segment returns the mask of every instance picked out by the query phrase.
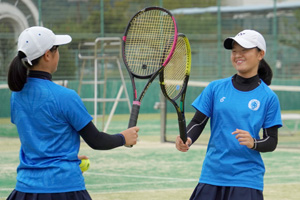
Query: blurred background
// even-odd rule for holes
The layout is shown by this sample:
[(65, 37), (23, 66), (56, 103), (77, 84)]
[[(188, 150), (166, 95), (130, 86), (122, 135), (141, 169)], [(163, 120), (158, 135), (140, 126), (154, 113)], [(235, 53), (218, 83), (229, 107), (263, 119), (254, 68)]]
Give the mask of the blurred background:
[(58, 79), (76, 80), (79, 76), (78, 44), (84, 41), (92, 41), (99, 37), (121, 37), (130, 18), (140, 9), (150, 6), (160, 6), (170, 10), (174, 15), (178, 25), (179, 32), (183, 32), (188, 36), (193, 47), (193, 71), (192, 78), (200, 79), (212, 79), (225, 77), (232, 74), (233, 70), (229, 62), (228, 52), (223, 50), (222, 43), (225, 38), (234, 35), (244, 29), (254, 29), (262, 33), (266, 38), (268, 50), (266, 60), (272, 65), (276, 79), (299, 79), (300, 75), (299, 64), (299, 47), (300, 40), (299, 36), (300, 22), (300, 1), (290, 0), (259, 0), (255, 1), (237, 0), (188, 0), (184, 1), (178, 0), (55, 0), (49, 1), (35, 0), (0, 0), (0, 80), (5, 81), (9, 63), (16, 54), (16, 40), (21, 31), (30, 26), (41, 25), (49, 28), (58, 34), (70, 34), (74, 41), (65, 49), (61, 50), (64, 55), (61, 60), (61, 69), (54, 75)]
[[(192, 52), (191, 76), (185, 102), (187, 124), (191, 120), (195, 111), (191, 104), (210, 81), (232, 76), (235, 72), (230, 60), (230, 51), (223, 49), (223, 40), (245, 29), (255, 29), (264, 35), (267, 45), (266, 60), (272, 68), (274, 75), (271, 87), (279, 97), (284, 127), (279, 130), (279, 147), (274, 153), (262, 154), (267, 167), (264, 195), (266, 200), (299, 200), (300, 118), (300, 0), (138, 0), (0, 0), (0, 141), (1, 161), (5, 161), (0, 164), (0, 199), (5, 199), (15, 186), (16, 168), (18, 164), (18, 152), (20, 144), (16, 127), (10, 121), (10, 91), (7, 85), (7, 75), (10, 63), (17, 53), (17, 37), (25, 28), (38, 25), (48, 27), (57, 34), (69, 34), (74, 39), (70, 44), (59, 47), (60, 60), (57, 72), (53, 74), (53, 80), (62, 85), (75, 90), (80, 96), (98, 128), (112, 134), (117, 133), (127, 128), (132, 98), (132, 86), (122, 59), (122, 37), (128, 22), (134, 14), (145, 7), (154, 6), (163, 7), (171, 11), (177, 21), (178, 31), (185, 34), (189, 39)], [(165, 100), (161, 94), (158, 80), (154, 80), (142, 101), (138, 123), (140, 128), (138, 145), (131, 149), (120, 148), (110, 151), (93, 151), (83, 141), (80, 150), (81, 155), (88, 155), (91, 160), (91, 169), (84, 174), (88, 190), (94, 199), (110, 200), (121, 199), (139, 200), (144, 199), (158, 200), (165, 199), (188, 199), (197, 182), (205, 152), (205, 148), (210, 136), (210, 128), (208, 124), (201, 136), (188, 154), (179, 153), (173, 145), (161, 142), (172, 141), (179, 135), (177, 117), (173, 105)], [(146, 80), (137, 80), (137, 89), (141, 92)]]
[[(0, 118), (10, 118), (9, 105), (10, 92), (6, 86), (7, 74), (10, 62), (16, 54), (16, 44), (18, 35), (27, 27), (39, 25), (52, 29), (56, 34), (68, 34), (72, 36), (73, 40), (71, 44), (60, 47), (60, 60), (58, 71), (53, 75), (53, 79), (66, 81), (68, 87), (77, 91), (84, 100), (85, 105), (91, 114), (99, 115), (99, 113), (106, 115), (113, 109), (113, 100), (100, 103), (93, 102), (92, 98), (116, 98), (119, 92), (125, 103), (120, 102), (114, 113), (119, 114), (129, 113), (132, 96), (129, 78), (121, 57), (121, 39), (128, 22), (134, 14), (144, 7), (153, 6), (163, 7), (171, 11), (175, 17), (178, 27), (178, 31), (186, 34), (190, 41), (192, 50), (192, 59), (191, 84), (188, 90), (186, 105), (186, 112), (195, 112), (190, 104), (198, 96), (209, 81), (230, 76), (235, 73), (230, 61), (230, 51), (223, 49), (223, 39), (235, 35), (243, 29), (254, 29), (263, 34), (267, 43), (267, 51), (265, 59), (273, 69), (274, 77), (272, 83), (274, 90), (280, 98), (282, 111), (300, 111), (300, 105), (300, 55), (300, 1), (290, 0), (190, 0), (56, 0), (47, 1), (37, 0), (0, 0), (0, 102)], [(160, 113), (159, 109), (162, 102), (158, 82), (151, 85), (144, 99), (144, 103), (141, 109), (141, 113)], [(167, 103), (167, 112), (174, 112), (173, 106)], [(94, 80), (103, 81), (95, 87)], [(123, 91), (119, 88), (123, 85)], [(140, 82), (142, 88), (144, 83)]]

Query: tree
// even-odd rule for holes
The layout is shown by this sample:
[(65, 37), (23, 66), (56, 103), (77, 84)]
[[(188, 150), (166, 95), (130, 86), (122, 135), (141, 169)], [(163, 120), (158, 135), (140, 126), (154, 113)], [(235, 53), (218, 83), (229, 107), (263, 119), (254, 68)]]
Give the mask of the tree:
[(15, 40), (14, 35), (10, 34), (12, 32), (12, 27), (9, 26), (9, 24), (3, 23), (2, 24), (1, 22), (0, 27), (1, 32), (0, 37), (0, 80), (6, 80), (9, 65), (11, 61), (16, 55), (14, 52), (15, 52)]

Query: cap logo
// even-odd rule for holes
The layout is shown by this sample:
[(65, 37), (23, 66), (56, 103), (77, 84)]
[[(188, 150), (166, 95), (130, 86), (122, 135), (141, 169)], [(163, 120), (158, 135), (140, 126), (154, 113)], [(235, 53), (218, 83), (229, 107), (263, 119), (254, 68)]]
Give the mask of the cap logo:
[(247, 34), (243, 32), (242, 32), (237, 35), (240, 36)]

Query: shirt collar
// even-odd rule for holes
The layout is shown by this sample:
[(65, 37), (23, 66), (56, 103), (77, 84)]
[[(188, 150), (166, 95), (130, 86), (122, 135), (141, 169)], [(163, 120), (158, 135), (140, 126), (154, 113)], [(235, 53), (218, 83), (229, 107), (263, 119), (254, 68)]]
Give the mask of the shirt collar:
[(38, 78), (52, 81), (52, 75), (49, 73), (44, 71), (40, 71), (30, 70), (29, 71), (28, 77), (34, 78)]

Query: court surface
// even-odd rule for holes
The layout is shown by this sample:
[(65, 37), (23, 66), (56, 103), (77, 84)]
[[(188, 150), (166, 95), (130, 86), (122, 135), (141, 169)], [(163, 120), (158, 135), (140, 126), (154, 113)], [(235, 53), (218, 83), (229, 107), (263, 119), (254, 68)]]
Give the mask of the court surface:
[[(178, 152), (173, 143), (160, 143), (159, 128), (160, 130), (159, 121), (157, 120), (149, 124), (149, 117), (153, 119), (155, 116), (146, 116), (140, 115), (138, 123), (141, 129), (139, 133), (139, 141), (137, 145), (132, 148), (123, 147), (107, 151), (96, 151), (91, 149), (83, 141), (81, 147), (80, 154), (88, 156), (91, 162), (90, 169), (84, 175), (87, 189), (94, 200), (137, 200), (188, 199), (197, 183), (201, 171), (201, 167), (206, 149), (206, 145), (195, 145), (186, 153)], [(292, 148), (278, 148), (275, 152), (262, 154), (266, 166), (265, 185), (265, 191), (264, 189), (265, 200), (300, 200), (300, 150)], [(17, 137), (0, 137), (0, 200), (5, 199), (14, 187), (16, 174), (16, 168), (18, 164), (18, 153), (20, 145)], [(128, 118), (120, 117), (116, 116), (108, 132), (113, 133), (123, 130), (127, 126)]]

